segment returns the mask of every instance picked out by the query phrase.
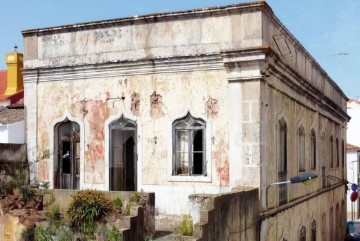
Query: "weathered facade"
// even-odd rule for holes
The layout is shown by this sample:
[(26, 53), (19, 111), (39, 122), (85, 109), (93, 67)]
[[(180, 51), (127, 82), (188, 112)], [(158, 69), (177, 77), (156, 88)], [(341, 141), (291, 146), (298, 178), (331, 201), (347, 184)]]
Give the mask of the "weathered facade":
[[(28, 155), (29, 161), (37, 162), (33, 177), (50, 183), (53, 188), (94, 188), (104, 190), (142, 190), (156, 193), (156, 208), (159, 213), (178, 214), (191, 212), (190, 193), (224, 193), (240, 186), (260, 187), (260, 210), (261, 240), (296, 240), (295, 237), (316, 235), (317, 240), (332, 240), (346, 231), (342, 225), (345, 218), (344, 190), (342, 184), (330, 177), (344, 178), (344, 150), (347, 120), (346, 107), (347, 98), (342, 91), (276, 17), (265, 1), (172, 13), (166, 13), (24, 31), (25, 59), (24, 73)], [(285, 180), (306, 171), (316, 172), (319, 177), (314, 185), (268, 186), (272, 183)]]

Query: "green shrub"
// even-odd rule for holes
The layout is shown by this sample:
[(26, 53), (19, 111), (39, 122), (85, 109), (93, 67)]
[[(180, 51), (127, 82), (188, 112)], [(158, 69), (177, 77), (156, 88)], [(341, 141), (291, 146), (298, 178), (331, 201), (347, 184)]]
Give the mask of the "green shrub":
[(192, 236), (193, 234), (193, 223), (192, 219), (190, 215), (184, 215), (183, 218), (183, 220), (181, 221), (176, 229), (176, 232), (179, 234), (186, 236)]
[(123, 202), (121, 198), (117, 197), (113, 202), (115, 208), (117, 209), (121, 209), (123, 204)]
[(123, 241), (123, 236), (121, 232), (120, 234), (120, 231), (114, 227), (110, 228), (112, 229), (107, 230), (106, 235), (106, 240), (109, 241)]
[(72, 198), (73, 198), (66, 212), (70, 222), (70, 225), (77, 230), (86, 234), (92, 234), (95, 232), (96, 228), (95, 222), (103, 221), (106, 215), (113, 210), (113, 206), (112, 202), (105, 197), (104, 193), (99, 191), (93, 190), (84, 190), (76, 193)]
[(52, 209), (46, 212), (46, 216), (52, 218), (50, 219), (59, 220), (60, 218), (60, 210), (59, 205), (55, 205)]
[(35, 228), (35, 232), (34, 241), (54, 241), (53, 237), (55, 236), (55, 231), (50, 227), (44, 227), (40, 225)]

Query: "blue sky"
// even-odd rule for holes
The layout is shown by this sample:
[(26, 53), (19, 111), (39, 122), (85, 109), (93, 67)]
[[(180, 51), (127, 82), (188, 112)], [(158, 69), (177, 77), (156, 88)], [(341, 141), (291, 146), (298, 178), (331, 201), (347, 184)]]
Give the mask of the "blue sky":
[[(360, 99), (360, 91), (356, 69), (360, 69), (360, 17), (358, 13), (360, 9), (360, 0), (267, 0), (269, 4), (277, 16), (318, 62), (329, 75), (350, 98)], [(183, 10), (202, 7), (217, 6), (245, 2), (241, 0), (167, 0), (102, 0), (0, 0), (1, 7), (0, 22), (0, 69), (6, 69), (5, 60), (5, 53), (12, 51), (15, 44), (19, 45), (19, 51), (23, 51), (23, 43), (21, 30), (91, 21), (124, 17), (159, 12)], [(345, 52), (349, 55), (339, 55)]]

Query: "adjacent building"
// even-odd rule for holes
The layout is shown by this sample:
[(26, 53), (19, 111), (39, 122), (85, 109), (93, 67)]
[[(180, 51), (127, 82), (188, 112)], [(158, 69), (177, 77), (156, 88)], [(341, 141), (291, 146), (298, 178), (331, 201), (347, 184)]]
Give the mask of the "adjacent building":
[[(343, 181), (346, 172), (345, 155), (346, 127), (349, 117), (346, 112), (347, 97), (316, 61), (285, 27), (265, 2), (260, 1), (227, 6), (157, 14), (23, 31), (25, 52), (24, 57), (25, 104), (27, 131), (28, 159), (36, 164), (31, 176), (41, 181), (49, 181), (52, 188), (116, 190), (141, 190), (155, 192), (157, 212), (163, 214), (180, 214), (192, 212), (188, 196), (195, 193), (222, 193), (246, 186), (258, 187), (260, 204), (259, 234), (260, 240), (337, 240), (345, 233), (345, 197)], [(269, 185), (306, 172), (316, 173), (319, 178), (311, 187), (300, 184)]]
[(23, 63), (23, 55), (15, 50), (12, 52), (7, 54), (6, 57), (7, 70), (0, 70), (0, 143), (19, 144), (25, 144), (25, 129), (24, 112), (23, 103), (24, 93), (22, 73)]
[[(359, 181), (360, 175), (359, 177), (360, 168), (359, 170), (360, 152), (360, 139), (358, 133), (360, 133), (360, 123), (359, 125), (360, 117), (360, 101), (353, 99), (349, 99), (347, 106), (347, 112), (351, 119), (348, 124), (347, 133), (347, 175), (347, 179), (350, 183), (354, 183), (359, 185)], [(351, 203), (350, 196), (352, 192), (350, 189), (347, 195), (347, 215), (348, 219), (356, 219), (360, 218), (359, 215), (359, 200)]]

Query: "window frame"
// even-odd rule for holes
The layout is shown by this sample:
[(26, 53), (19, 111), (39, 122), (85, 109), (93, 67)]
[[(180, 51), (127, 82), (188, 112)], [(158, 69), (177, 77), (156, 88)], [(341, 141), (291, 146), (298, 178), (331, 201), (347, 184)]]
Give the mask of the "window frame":
[(305, 143), (305, 129), (301, 124), (298, 129), (298, 146), (297, 150), (298, 156), (298, 172), (305, 172), (306, 170), (306, 165), (305, 150), (306, 152)]
[(311, 129), (310, 140), (310, 152), (311, 170), (316, 170), (317, 166), (317, 145), (316, 134), (314, 129)]
[[(172, 157), (169, 161), (169, 170), (168, 181), (173, 182), (211, 182), (211, 164), (208, 160), (210, 159), (211, 155), (211, 135), (211, 125), (210, 121), (203, 118), (194, 117), (189, 111), (187, 114), (180, 118), (174, 120), (171, 124), (171, 139), (170, 146), (168, 145), (169, 150), (172, 154)], [(203, 147), (202, 152), (203, 156), (202, 159), (202, 163), (203, 169), (202, 174), (190, 174), (192, 175), (184, 174), (176, 174), (176, 162), (177, 164), (176, 155), (176, 135), (177, 131), (183, 131), (185, 130), (190, 132), (198, 130), (202, 130), (202, 145)], [(187, 124), (186, 128), (177, 126), (180, 123), (185, 123), (190, 120), (194, 122), (192, 123), (197, 123), (201, 126), (192, 127)]]

